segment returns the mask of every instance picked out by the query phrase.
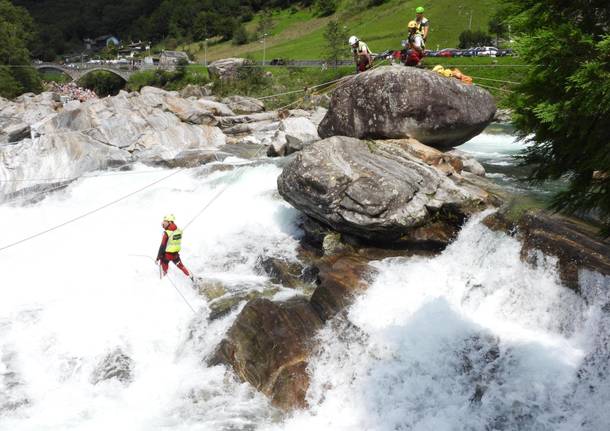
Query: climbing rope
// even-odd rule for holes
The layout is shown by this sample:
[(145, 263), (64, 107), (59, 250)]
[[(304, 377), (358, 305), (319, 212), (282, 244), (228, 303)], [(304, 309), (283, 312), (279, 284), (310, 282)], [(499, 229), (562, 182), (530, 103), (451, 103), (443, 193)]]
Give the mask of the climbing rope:
[(102, 210), (128, 198), (149, 188), (183, 171), (183, 169), (179, 169), (166, 176), (130, 193), (103, 205), (78, 216), (72, 218), (62, 223), (19, 240), (0, 247), (0, 252), (13, 247), (17, 245), (41, 236), (84, 218)]
[[(187, 305), (192, 311), (195, 315), (196, 314), (196, 310), (194, 308), (184, 296), (180, 291), (172, 279), (169, 274), (166, 274), (167, 279), (168, 279), (174, 288)], [(147, 255), (131, 254), (128, 256), (134, 257), (138, 257), (150, 259), (155, 265), (156, 266), (158, 266), (157, 262), (150, 256)]]
[(473, 76), (471, 75), (472, 78), (478, 80), (483, 80), (496, 82), (509, 84), (513, 85), (517, 85), (521, 84), (519, 82), (504, 80), (494, 79), (490, 78), (480, 77)]
[(513, 93), (515, 91), (513, 90), (505, 89), (500, 87), (496, 87), (478, 83), (477, 82), (476, 86), (492, 89), (509, 93)]

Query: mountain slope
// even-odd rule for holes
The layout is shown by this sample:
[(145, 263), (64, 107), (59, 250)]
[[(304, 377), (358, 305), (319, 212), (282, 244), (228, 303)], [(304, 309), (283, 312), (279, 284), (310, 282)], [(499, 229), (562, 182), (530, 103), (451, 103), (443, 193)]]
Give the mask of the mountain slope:
[[(414, 8), (421, 5), (426, 9), (426, 16), (430, 19), (431, 25), (428, 48), (432, 49), (457, 46), (459, 33), (470, 27), (474, 30), (480, 29), (487, 31), (487, 23), (500, 4), (499, 0), (460, 0), (456, 1), (442, 0), (431, 1), (407, 0), (391, 0), (380, 6), (374, 7), (353, 6), (353, 2), (347, 1), (342, 3), (337, 13), (332, 16), (324, 18), (315, 17), (310, 9), (274, 11), (273, 15), (274, 25), (265, 41), (265, 59), (277, 58), (298, 59), (319, 59), (324, 57), (324, 26), (332, 19), (336, 19), (344, 26), (347, 33), (356, 35), (367, 42), (374, 52), (380, 52), (392, 48), (399, 48), (401, 40), (406, 38), (406, 23), (414, 17)], [(256, 59), (263, 59), (263, 42), (259, 39), (244, 45), (236, 46), (226, 42), (208, 46), (207, 53), (208, 61), (231, 56), (242, 56), (249, 55)], [(199, 60), (203, 60), (205, 55), (203, 43), (196, 43), (182, 47), (192, 51)], [(251, 34), (255, 32), (259, 16), (246, 26)]]

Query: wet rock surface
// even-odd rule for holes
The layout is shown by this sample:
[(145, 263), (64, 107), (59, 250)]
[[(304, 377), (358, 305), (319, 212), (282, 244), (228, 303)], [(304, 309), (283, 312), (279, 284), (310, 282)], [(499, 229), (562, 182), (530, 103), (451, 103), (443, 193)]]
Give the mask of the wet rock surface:
[(556, 257), (560, 279), (567, 287), (580, 291), (580, 271), (585, 270), (593, 271), (607, 277), (610, 277), (610, 240), (600, 236), (596, 228), (576, 219), (548, 213), (541, 210), (531, 210), (516, 218), (505, 211), (500, 211), (489, 216), (484, 220), (484, 224), (493, 230), (499, 230), (515, 236), (522, 242), (521, 258), (535, 265), (538, 259), (536, 251), (540, 251), (546, 255)]
[(115, 379), (124, 384), (129, 384), (132, 380), (132, 376), (134, 364), (133, 360), (120, 349), (116, 349), (105, 357), (93, 372), (90, 379), (92, 384), (97, 384), (106, 380)]
[(390, 139), (411, 137), (427, 145), (439, 148), (450, 148), (460, 145), (480, 133), (493, 120), (496, 108), (493, 98), (488, 92), (478, 87), (465, 85), (454, 79), (447, 79), (433, 72), (409, 67), (395, 67), (387, 66), (360, 74), (342, 84), (341, 90), (333, 93), (328, 113), (320, 124), (318, 131), (322, 138), (341, 135), (359, 138)]
[(313, 336), (322, 325), (322, 321), (305, 298), (294, 298), (284, 302), (273, 302), (266, 299), (256, 299), (248, 303), (239, 315), (215, 353), (209, 361), (210, 365), (229, 364), (242, 380), (247, 381), (270, 398), (273, 404), (283, 409), (306, 407), (305, 396), (309, 383), (309, 377), (306, 371), (306, 367)]

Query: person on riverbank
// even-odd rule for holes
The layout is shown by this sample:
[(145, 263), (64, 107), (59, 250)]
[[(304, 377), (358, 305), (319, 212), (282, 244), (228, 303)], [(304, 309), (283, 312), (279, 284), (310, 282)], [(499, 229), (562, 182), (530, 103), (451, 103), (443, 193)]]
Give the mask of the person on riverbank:
[(409, 37), (408, 35), (407, 48), (408, 52), (405, 61), (405, 66), (418, 66), (424, 56), (425, 45), (422, 34), (418, 30), (418, 25), (416, 21), (411, 21), (408, 23)]
[(181, 248), (182, 230), (179, 229), (175, 223), (175, 216), (172, 214), (164, 216), (162, 224), (164, 231), (161, 244), (157, 256), (156, 262), (161, 266), (162, 272), (162, 276), (166, 275), (168, 270), (170, 261), (174, 263), (181, 271), (193, 281), (194, 281), (194, 277), (183, 264), (180, 257), (179, 252)]
[(356, 64), (358, 73), (363, 72), (367, 70), (371, 67), (372, 63), (372, 58), (371, 53), (366, 43), (360, 40), (355, 36), (351, 36), (348, 41), (349, 44), (352, 50), (353, 57)]
[(429, 21), (424, 15), (424, 8), (420, 6), (415, 9), (416, 15), (415, 23), (416, 21), (418, 28), (417, 26), (418, 31), (422, 36), (425, 44), (427, 42), (429, 29)]

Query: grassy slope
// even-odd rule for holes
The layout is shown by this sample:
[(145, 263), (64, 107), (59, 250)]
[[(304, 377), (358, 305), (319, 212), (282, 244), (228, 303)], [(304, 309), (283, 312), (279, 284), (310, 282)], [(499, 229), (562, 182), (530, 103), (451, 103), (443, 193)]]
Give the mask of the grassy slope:
[[(426, 16), (431, 20), (431, 25), (428, 48), (453, 47), (457, 45), (458, 36), (461, 31), (468, 28), (471, 10), (472, 12), (472, 30), (479, 29), (487, 30), (487, 22), (501, 0), (425, 0), (390, 0), (381, 6), (370, 8), (359, 6), (353, 6), (355, 0), (343, 0), (337, 14), (331, 17), (323, 18), (314, 17), (310, 10), (302, 10), (292, 13), (288, 10), (274, 12), (274, 27), (266, 42), (266, 58), (311, 59), (324, 59), (324, 43), (323, 35), (324, 27), (330, 19), (337, 19), (346, 29), (349, 34), (355, 34), (367, 42), (373, 51), (379, 52), (392, 48), (399, 48), (401, 39), (405, 39), (407, 22), (414, 17), (415, 6), (423, 5), (426, 9)], [(208, 60), (228, 57), (249, 55), (256, 59), (263, 59), (263, 46), (259, 40), (242, 46), (234, 46), (229, 41), (208, 47)], [(195, 43), (188, 47), (202, 61), (204, 54), (199, 44)], [(246, 27), (252, 32), (256, 26), (256, 19)], [(350, 53), (346, 46), (346, 54)]]

